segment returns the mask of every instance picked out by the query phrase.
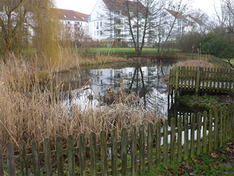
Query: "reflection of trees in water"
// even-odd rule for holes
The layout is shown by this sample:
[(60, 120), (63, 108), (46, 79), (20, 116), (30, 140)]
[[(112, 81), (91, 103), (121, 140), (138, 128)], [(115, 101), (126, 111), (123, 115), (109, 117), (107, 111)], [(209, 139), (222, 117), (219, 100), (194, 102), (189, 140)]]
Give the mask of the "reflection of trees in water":
[[(165, 84), (162, 83), (162, 79), (169, 73), (169, 68), (162, 65), (157, 65), (157, 67), (155, 68), (148, 68), (148, 73), (146, 74), (145, 75), (140, 64), (138, 64), (135, 68), (133, 76), (131, 80), (130, 86), (129, 86), (128, 90), (129, 94), (130, 92), (134, 92), (143, 98), (144, 106), (149, 108), (156, 107), (156, 98), (159, 98), (159, 95), (157, 95), (158, 92), (163, 93), (165, 93)], [(165, 103), (166, 100), (162, 99), (158, 99), (161, 101)], [(156, 73), (157, 74), (153, 73), (156, 69)], [(154, 92), (156, 92), (156, 95), (153, 95)], [(156, 89), (158, 91), (153, 91)], [(149, 70), (152, 69), (154, 70)]]

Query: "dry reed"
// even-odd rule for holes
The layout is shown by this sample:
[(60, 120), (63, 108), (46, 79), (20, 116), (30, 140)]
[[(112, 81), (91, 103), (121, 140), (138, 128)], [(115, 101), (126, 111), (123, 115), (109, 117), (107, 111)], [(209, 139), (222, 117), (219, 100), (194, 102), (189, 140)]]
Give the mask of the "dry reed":
[[(8, 142), (13, 142), (17, 146), (20, 140), (26, 141), (27, 147), (30, 148), (30, 141), (35, 138), (39, 141), (40, 151), (42, 148), (42, 142), (45, 137), (48, 137), (52, 139), (52, 146), (55, 147), (55, 137), (59, 135), (65, 139), (70, 133), (74, 136), (75, 144), (77, 144), (78, 136), (79, 133), (84, 133), (86, 138), (86, 143), (88, 144), (89, 133), (92, 131), (97, 134), (97, 144), (99, 141), (99, 132), (102, 130), (109, 132), (113, 129), (117, 129), (119, 133), (122, 128), (130, 129), (131, 125), (135, 124), (137, 126), (142, 125), (140, 124), (146, 125), (150, 122), (154, 124), (160, 118), (156, 111), (152, 112), (148, 112), (141, 107), (140, 105), (132, 104), (132, 95), (127, 96), (121, 101), (125, 102), (96, 108), (87, 107), (82, 111), (79, 105), (74, 105), (71, 107), (72, 111), (69, 114), (67, 109), (63, 104), (60, 98), (60, 89), (58, 85), (54, 85), (53, 74), (52, 70), (56, 70), (55, 67), (46, 71), (38, 67), (38, 63), (31, 60), (26, 61), (22, 59), (18, 59), (11, 53), (6, 63), (0, 63), (0, 70), (0, 143), (4, 149)], [(74, 61), (70, 60), (70, 64), (68, 61), (57, 68), (62, 69), (72, 63), (77, 62), (78, 58), (74, 57)], [(62, 53), (61, 60), (66, 54), (71, 58), (68, 53)], [(125, 105), (129, 102), (128, 106)]]
[(184, 61), (180, 61), (172, 65), (172, 68), (178, 67), (178, 66), (193, 67), (207, 67), (211, 68), (214, 67), (211, 63), (205, 60), (188, 60)]

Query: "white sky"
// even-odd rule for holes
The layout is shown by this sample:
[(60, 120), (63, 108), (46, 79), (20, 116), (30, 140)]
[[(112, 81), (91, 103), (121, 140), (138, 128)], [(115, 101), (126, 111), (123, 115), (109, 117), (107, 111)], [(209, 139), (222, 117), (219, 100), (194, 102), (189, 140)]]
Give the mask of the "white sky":
[[(72, 10), (87, 14), (91, 14), (92, 10), (95, 5), (97, 1), (98, 0), (54, 0), (56, 7), (59, 8)], [(219, 0), (193, 0), (193, 8), (196, 9), (200, 8), (201, 10), (205, 12), (209, 15), (211, 15), (215, 12), (214, 10), (214, 6), (218, 7), (219, 5)]]

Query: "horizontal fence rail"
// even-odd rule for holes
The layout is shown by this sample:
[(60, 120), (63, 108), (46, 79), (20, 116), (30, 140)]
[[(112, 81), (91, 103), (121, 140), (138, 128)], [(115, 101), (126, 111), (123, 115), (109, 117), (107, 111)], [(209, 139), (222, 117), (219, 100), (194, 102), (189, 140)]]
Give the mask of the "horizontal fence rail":
[(230, 69), (209, 68), (197, 67), (179, 67), (175, 68), (170, 71), (169, 80), (169, 93), (171, 93), (174, 89), (175, 91), (175, 95), (177, 95), (178, 91), (181, 90), (189, 91), (193, 91), (197, 94), (202, 91), (209, 92), (226, 92), (224, 93), (232, 92), (233, 94), (234, 86), (234, 71)]
[[(89, 146), (85, 146), (84, 134), (79, 134), (78, 144), (74, 144), (73, 136), (67, 136), (65, 148), (63, 144), (64, 139), (61, 137), (57, 137), (55, 142), (56, 150), (51, 150), (51, 139), (45, 138), (43, 142), (43, 152), (39, 152), (37, 139), (32, 140), (30, 149), (31, 153), (27, 154), (26, 149), (26, 144), (23, 140), (19, 144), (19, 155), (14, 156), (13, 144), (9, 143), (6, 147), (6, 155), (2, 155), (2, 148), (0, 145), (0, 175), (6, 173), (9, 175), (15, 175), (16, 168), (20, 171), (20, 175), (24, 176), (29, 175), (29, 170), (34, 175), (56, 175), (61, 176), (65, 173), (72, 175), (80, 174), (81, 175), (116, 175), (121, 174), (126, 176), (129, 172), (132, 175), (143, 174), (152, 171), (154, 166), (158, 170), (161, 166), (166, 167), (170, 164), (174, 165), (175, 161), (180, 162), (194, 156), (203, 153), (210, 152), (219, 148), (229, 139), (233, 136), (234, 132), (233, 126), (234, 124), (234, 104), (216, 110), (204, 111), (203, 113), (191, 114), (191, 116), (185, 115), (170, 119), (170, 125), (168, 120), (154, 124), (148, 124), (147, 130), (142, 124), (138, 131), (134, 125), (128, 130), (124, 128), (121, 132), (121, 139), (117, 142), (117, 130), (112, 130), (109, 134), (105, 131), (101, 131), (100, 136), (100, 143), (96, 145), (96, 134), (91, 132), (89, 137), (90, 139)], [(108, 143), (107, 137), (110, 139)]]

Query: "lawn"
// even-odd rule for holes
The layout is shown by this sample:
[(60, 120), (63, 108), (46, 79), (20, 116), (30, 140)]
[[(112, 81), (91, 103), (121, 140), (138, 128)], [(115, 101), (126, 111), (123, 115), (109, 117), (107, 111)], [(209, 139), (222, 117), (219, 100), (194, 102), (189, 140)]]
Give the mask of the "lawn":
[[(95, 53), (97, 52), (102, 53), (109, 53), (107, 52), (112, 53), (131, 53), (135, 52), (135, 49), (133, 48), (92, 48), (91, 47), (90, 52)], [(144, 53), (145, 52), (150, 53), (148, 52), (153, 53), (158, 53), (158, 50), (155, 48), (143, 48), (142, 52)]]

